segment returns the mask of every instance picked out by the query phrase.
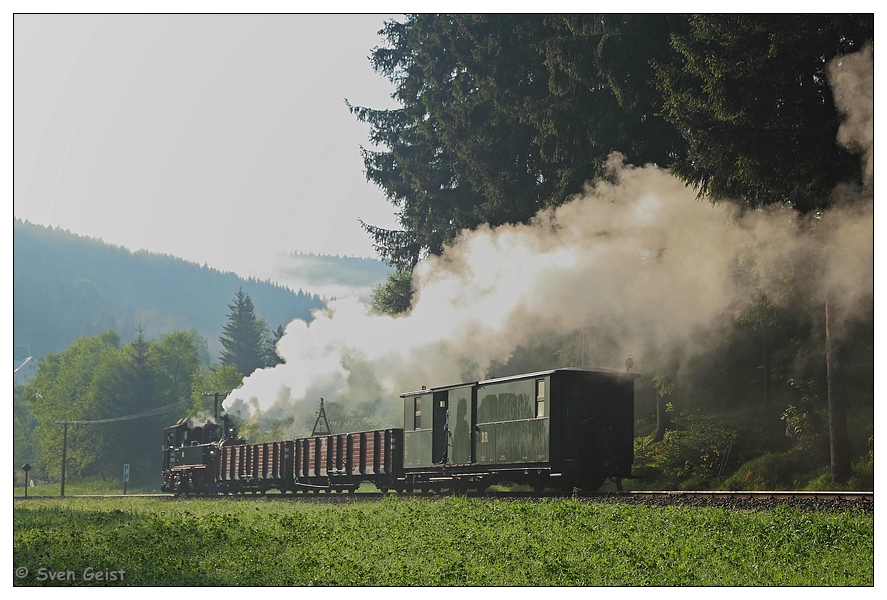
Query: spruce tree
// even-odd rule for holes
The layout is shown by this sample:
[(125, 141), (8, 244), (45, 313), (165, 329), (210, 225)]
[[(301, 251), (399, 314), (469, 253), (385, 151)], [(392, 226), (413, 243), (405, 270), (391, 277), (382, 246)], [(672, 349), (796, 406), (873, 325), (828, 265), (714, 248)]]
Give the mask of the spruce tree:
[(233, 303), (228, 305), (230, 312), (228, 316), (228, 322), (223, 330), (223, 334), (219, 339), (223, 346), (220, 358), (222, 365), (234, 365), (242, 375), (248, 376), (257, 369), (266, 366), (265, 358), (266, 332), (264, 322), (256, 316), (254, 307), (250, 297), (241, 288), (235, 295)]

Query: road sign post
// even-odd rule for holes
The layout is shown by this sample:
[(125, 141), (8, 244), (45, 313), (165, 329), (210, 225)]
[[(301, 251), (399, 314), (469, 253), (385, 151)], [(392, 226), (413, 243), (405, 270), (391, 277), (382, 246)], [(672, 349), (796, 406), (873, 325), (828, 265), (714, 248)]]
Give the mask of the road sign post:
[(28, 478), (28, 474), (32, 467), (29, 463), (26, 463), (21, 467), (25, 474), (24, 481), (25, 479), (25, 484), (24, 497), (27, 498), (28, 492), (28, 485), (29, 483)]

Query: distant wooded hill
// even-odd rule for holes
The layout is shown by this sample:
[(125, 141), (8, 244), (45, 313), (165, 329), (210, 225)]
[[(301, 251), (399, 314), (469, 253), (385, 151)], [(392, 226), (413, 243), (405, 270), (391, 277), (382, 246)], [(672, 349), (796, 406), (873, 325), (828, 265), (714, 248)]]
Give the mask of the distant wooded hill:
[[(323, 306), (324, 299), (307, 291), (295, 291), (268, 281), (247, 279), (171, 256), (141, 251), (135, 252), (94, 239), (16, 219), (14, 223), (13, 289), (14, 309), (14, 343), (18, 355), (25, 345), (31, 355), (38, 356), (62, 350), (79, 337), (115, 328), (124, 341), (131, 339), (140, 325), (152, 339), (175, 329), (195, 330), (207, 340), (208, 359), (218, 360), (219, 336), (225, 323), (234, 294), (241, 288), (251, 297), (258, 316), (265, 319), (271, 331), (297, 318), (310, 321), (312, 310)], [(306, 269), (321, 270), (326, 278), (350, 283), (356, 279), (362, 282), (383, 281), (387, 272), (383, 262), (370, 259), (300, 255)]]
[(364, 288), (371, 288), (380, 283), (385, 281), (391, 270), (383, 261), (371, 258), (318, 255), (311, 253), (292, 253), (287, 256), (288, 262), (282, 269), (284, 274), (295, 280), (303, 280), (312, 286), (340, 285), (355, 289)]

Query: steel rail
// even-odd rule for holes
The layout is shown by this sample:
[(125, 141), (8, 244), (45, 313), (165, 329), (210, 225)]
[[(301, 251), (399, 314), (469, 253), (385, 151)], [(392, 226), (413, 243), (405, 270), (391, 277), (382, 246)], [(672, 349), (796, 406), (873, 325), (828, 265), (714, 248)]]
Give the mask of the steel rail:
[[(785, 490), (763, 491), (679, 491), (663, 490), (639, 491), (635, 490), (622, 492), (580, 492), (575, 494), (560, 492), (486, 492), (482, 494), (475, 492), (461, 494), (469, 497), (526, 499), (574, 497), (584, 499), (600, 498), (653, 499), (731, 499), (736, 500), (749, 499), (772, 500), (825, 500), (874, 501), (874, 491), (791, 491)], [(404, 497), (440, 497), (454, 494), (445, 492), (382, 493), (377, 491), (348, 493), (324, 488), (319, 488), (310, 492), (281, 494), (274, 491), (268, 493), (208, 494), (202, 495), (161, 493), (157, 494), (75, 495), (67, 495), (63, 498), (139, 498), (178, 499), (206, 498), (213, 499), (252, 499), (285, 500), (332, 498), (345, 499), (378, 499), (392, 495)], [(61, 496), (14, 496), (13, 500), (44, 499), (55, 499)]]

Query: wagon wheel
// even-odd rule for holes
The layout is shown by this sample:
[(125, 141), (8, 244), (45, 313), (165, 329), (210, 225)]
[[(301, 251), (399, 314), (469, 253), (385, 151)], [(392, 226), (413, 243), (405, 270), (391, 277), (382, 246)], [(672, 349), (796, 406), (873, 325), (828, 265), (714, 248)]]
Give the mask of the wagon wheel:
[(558, 487), (559, 491), (565, 494), (572, 494), (575, 488), (572, 482), (566, 482), (568, 483), (563, 483)]
[(605, 478), (601, 476), (601, 477), (588, 478), (586, 485), (576, 486), (583, 490), (591, 492), (596, 491), (604, 484)]

